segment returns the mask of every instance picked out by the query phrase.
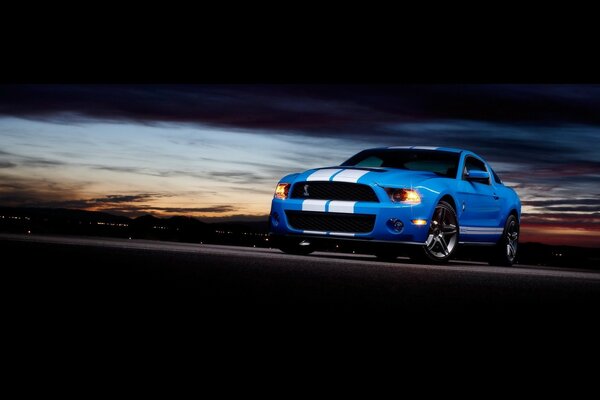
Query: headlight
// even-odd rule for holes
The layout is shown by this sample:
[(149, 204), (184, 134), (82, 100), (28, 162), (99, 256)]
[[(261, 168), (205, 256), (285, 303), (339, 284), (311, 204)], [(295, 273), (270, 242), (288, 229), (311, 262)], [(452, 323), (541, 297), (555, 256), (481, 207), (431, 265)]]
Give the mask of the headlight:
[(275, 198), (280, 199), (286, 199), (288, 196), (290, 185), (290, 183), (279, 183), (277, 186), (275, 193)]
[(418, 204), (422, 201), (419, 195), (416, 190), (410, 189), (402, 189), (386, 188), (385, 190), (389, 196), (391, 201), (396, 202), (400, 202), (410, 204)]

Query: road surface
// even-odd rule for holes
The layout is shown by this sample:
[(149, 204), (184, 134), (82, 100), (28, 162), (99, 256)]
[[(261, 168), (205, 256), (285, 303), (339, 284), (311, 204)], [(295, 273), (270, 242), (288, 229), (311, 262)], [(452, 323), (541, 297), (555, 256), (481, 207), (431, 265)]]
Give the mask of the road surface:
[[(428, 381), (420, 385), (441, 384), (438, 375), (448, 378), (443, 390), (469, 379), (490, 384), (481, 390), (494, 389), (500, 380), (530, 381), (532, 373), (549, 371), (542, 381), (534, 381), (536, 392), (551, 379), (564, 382), (563, 370), (576, 371), (578, 382), (592, 382), (594, 351), (598, 342), (596, 323), (600, 296), (600, 272), (526, 266), (501, 268), (475, 263), (453, 263), (443, 266), (411, 264), (405, 259), (395, 263), (379, 262), (370, 256), (321, 253), (309, 256), (292, 256), (268, 249), (132, 240), (0, 234), (0, 247), (3, 290), (3, 330), (7, 349), (15, 353), (6, 363), (17, 374), (27, 371), (21, 389), (42, 381), (44, 390), (58, 384), (60, 389), (85, 382), (85, 390), (102, 388), (119, 376), (128, 383), (140, 370), (144, 379), (137, 386), (154, 388), (170, 370), (180, 379), (190, 373), (190, 380), (203, 391), (207, 382), (224, 379), (217, 389), (264, 387), (290, 378), (293, 391), (318, 377), (327, 382), (336, 374), (345, 376), (336, 388), (349, 380), (363, 381), (369, 371), (395, 384), (419, 377)], [(248, 384), (240, 383), (239, 376), (250, 377)], [(584, 354), (586, 363), (573, 358)], [(40, 372), (31, 376), (32, 367)]]
[(402, 259), (396, 262), (379, 262), (372, 256), (348, 254), (318, 253), (308, 256), (286, 255), (274, 249), (104, 238), (0, 234), (0, 249), (14, 278), (13, 283), (21, 288), (19, 295), (23, 300), (44, 298), (51, 303), (60, 300), (70, 307), (82, 302), (101, 310), (103, 305), (141, 308), (166, 306), (201, 312), (253, 312), (315, 311), (322, 312), (414, 313), (431, 312), (439, 313), (552, 312), (594, 312), (600, 303), (600, 271), (591, 271), (533, 266), (492, 267), (482, 263), (451, 262), (444, 266), (414, 264)]

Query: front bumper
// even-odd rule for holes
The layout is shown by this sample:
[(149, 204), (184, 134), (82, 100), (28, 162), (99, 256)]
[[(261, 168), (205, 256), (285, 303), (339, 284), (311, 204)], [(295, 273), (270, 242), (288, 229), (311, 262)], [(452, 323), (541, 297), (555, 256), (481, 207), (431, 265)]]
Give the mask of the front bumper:
[[(425, 204), (412, 205), (387, 202), (376, 203), (368, 202), (334, 202), (328, 201), (309, 203), (301, 199), (273, 199), (269, 221), (271, 234), (276, 237), (305, 237), (329, 239), (337, 239), (414, 244), (424, 244), (427, 238), (431, 213), (430, 207)], [(286, 210), (294, 211), (320, 212), (324, 214), (335, 212), (342, 212), (350, 215), (354, 214), (373, 215), (375, 219), (372, 231), (363, 233), (353, 232), (338, 232), (324, 230), (320, 231), (297, 229), (291, 225), (286, 215)], [(392, 221), (401, 221), (402, 227), (399, 231)], [(416, 225), (412, 220), (426, 220), (424, 225)]]

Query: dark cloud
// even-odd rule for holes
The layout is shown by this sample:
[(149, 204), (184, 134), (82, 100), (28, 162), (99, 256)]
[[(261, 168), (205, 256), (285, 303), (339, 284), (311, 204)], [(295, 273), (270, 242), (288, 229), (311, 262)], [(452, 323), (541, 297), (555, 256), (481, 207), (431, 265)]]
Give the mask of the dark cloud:
[(555, 199), (533, 200), (526, 200), (522, 201), (522, 205), (537, 206), (545, 206), (572, 205), (583, 205), (600, 206), (600, 198), (573, 199), (565, 198), (563, 199)]
[[(335, 138), (364, 142), (365, 146), (376, 145), (434, 145), (469, 148), (494, 162), (520, 163), (532, 167), (528, 173), (542, 176), (548, 172), (535, 172), (556, 163), (567, 166), (585, 162), (590, 150), (599, 150), (600, 114), (600, 85), (3, 85), (0, 91), (0, 115), (68, 122), (90, 119), (148, 124), (167, 123), (189, 123), (290, 135), (288, 141), (305, 143), (320, 138)], [(187, 171), (146, 171), (131, 167), (97, 166), (98, 169), (162, 176), (182, 175), (201, 176)], [(322, 160), (312, 160), (310, 154), (302, 154), (302, 163), (313, 165)], [(52, 165), (57, 162), (50, 160), (28, 160), (33, 165)], [(599, 173), (600, 165), (588, 165), (588, 173)], [(289, 157), (288, 161), (299, 161)]]
[(199, 207), (186, 208), (184, 207), (140, 207), (141, 209), (148, 210), (157, 211), (161, 211), (169, 213), (220, 213), (231, 212), (235, 211), (235, 207), (228, 205), (217, 205), (219, 206)]
[(233, 183), (244, 184), (252, 184), (254, 185), (266, 182), (273, 181), (273, 177), (245, 171), (211, 171), (207, 173), (207, 177), (213, 178), (218, 181), (224, 181)]
[(154, 206), (146, 203), (159, 199), (173, 196), (169, 194), (159, 193), (115, 194), (107, 195), (100, 198), (72, 198), (76, 192), (75, 188), (66, 185), (57, 188), (55, 183), (47, 183), (45, 187), (38, 185), (37, 189), (30, 189), (37, 185), (31, 180), (8, 180), (0, 183), (0, 206), (23, 206), (78, 209), (90, 209), (98, 211), (110, 212), (121, 215), (130, 216), (138, 216), (146, 213), (173, 214), (184, 214), (188, 213), (197, 214), (228, 213), (237, 210), (233, 205), (219, 205), (199, 207), (164, 207)]
[(587, 212), (585, 213), (592, 212), (600, 212), (600, 204), (596, 204), (598, 205), (582, 206), (553, 206), (546, 208), (550, 211), (557, 212)]
[[(65, 208), (76, 208), (87, 209), (92, 207), (97, 208), (102, 208), (125, 204), (137, 203), (163, 197), (165, 197), (165, 195), (154, 193), (140, 193), (142, 194), (130, 195), (108, 195), (101, 198), (80, 199), (48, 200), (35, 195), (27, 199), (27, 203), (42, 207)], [(4, 197), (0, 197), (0, 201), (9, 202), (7, 201), (15, 202), (19, 200), (23, 201), (23, 195), (15, 196), (11, 199), (6, 196)], [(137, 204), (130, 206), (143, 208), (147, 206)]]
[[(527, 164), (574, 163), (581, 161), (583, 142), (598, 150), (597, 138), (600, 127), (600, 85), (3, 85), (0, 91), (0, 115), (56, 120), (65, 122), (90, 119), (150, 124), (161, 123), (192, 123), (263, 132), (300, 135), (288, 139), (307, 143), (307, 137), (352, 139), (375, 145), (417, 145), (422, 144), (469, 148), (494, 161), (519, 162)], [(155, 171), (140, 171), (132, 167), (102, 167), (98, 169), (154, 175)], [(186, 171), (168, 171), (158, 175), (180, 174)], [(39, 160), (38, 165), (54, 162)]]
[(36, 159), (37, 158), (29, 158), (23, 163), (25, 166), (44, 167), (51, 167), (58, 166), (67, 165), (67, 163), (62, 161), (53, 160), (49, 160), (40, 158)]
[(31, 206), (42, 205), (42, 203), (63, 203), (72, 201), (74, 206), (83, 204), (78, 200), (72, 200), (78, 198), (78, 194), (82, 189), (83, 184), (67, 182), (57, 182), (43, 178), (31, 177), (16, 177), (0, 172), (0, 205), (7, 206)]
[(235, 177), (233, 178), (241, 177), (250, 179), (258, 177), (257, 176), (257, 175), (253, 173), (242, 171), (214, 171), (209, 173), (209, 175), (213, 177), (224, 178), (230, 178)]
[(164, 197), (164, 195), (153, 193), (144, 193), (146, 194), (126, 195), (108, 195), (102, 198), (88, 200), (88, 202), (93, 203), (112, 203), (110, 204), (119, 203), (125, 203), (138, 202), (147, 200), (159, 197)]
[(95, 166), (91, 166), (91, 168), (99, 170), (104, 170), (114, 172), (139, 173), (142, 173), (141, 169), (135, 167), (131, 167), (109, 166), (103, 166), (93, 165)]
[(88, 209), (123, 208), (130, 207), (131, 210), (141, 207), (147, 207), (141, 203), (171, 196), (167, 194), (155, 193), (142, 193), (122, 195), (118, 194), (113, 194), (98, 198), (76, 198), (81, 187), (71, 184), (48, 181), (43, 179), (25, 178), (17, 178), (0, 175), (0, 205), (7, 206), (28, 206), (58, 208)]
[(389, 122), (428, 120), (470, 120), (554, 126), (567, 123), (600, 125), (600, 85), (269, 85), (23, 85), (3, 85), (0, 91), (0, 114), (30, 118), (53, 119), (99, 119), (135, 121), (143, 123), (168, 122), (196, 123), (264, 130), (306, 132), (318, 132), (335, 130), (355, 132), (374, 125)]
[[(42, 157), (30, 156), (3, 151), (0, 151), (0, 155), (5, 156), (2, 158), (7, 158), (13, 161), (0, 161), (0, 168), (5, 168), (9, 168), (21, 165), (25, 166), (38, 167), (50, 167), (57, 166), (66, 165), (66, 163), (62, 161), (56, 160), (50, 160)], [(9, 165), (3, 167), (2, 164)]]
[(13, 168), (17, 166), (15, 163), (10, 162), (0, 161), (0, 168)]
[[(80, 166), (87, 167), (97, 170), (110, 171), (110, 172), (127, 173), (159, 177), (166, 177), (183, 176), (195, 178), (204, 179), (212, 174), (208, 173), (200, 173), (191, 171), (177, 170), (166, 170), (143, 168), (124, 166), (106, 166), (102, 165), (80, 164)], [(223, 176), (228, 176), (225, 172)]]
[(596, 230), (600, 230), (600, 213), (572, 214), (568, 214), (557, 212), (552, 213), (548, 212), (549, 213), (531, 214), (523, 214), (522, 221), (523, 226), (532, 225), (543, 225), (562, 226), (566, 228), (572, 227), (583, 228), (587, 228)]
[(57, 208), (85, 209), (88, 209), (93, 203), (90, 202), (90, 200), (82, 200), (78, 199), (70, 200), (52, 200), (48, 201), (33, 199), (28, 199), (27, 204), (29, 206)]
[[(542, 161), (553, 165), (545, 167), (538, 167), (538, 168), (525, 171), (527, 176), (531, 178), (548, 179), (552, 179), (568, 177), (575, 179), (579, 177), (583, 177), (587, 180), (594, 177), (587, 176), (600, 173), (600, 162), (588, 161), (589, 162), (570, 163), (560, 162), (560, 160), (549, 160), (547, 159)], [(531, 161), (530, 159), (520, 160), (521, 161)]]
[[(107, 212), (117, 215), (132, 217), (136, 217), (147, 214), (157, 214), (161, 215), (170, 214), (216, 214), (235, 211), (234, 206), (222, 205), (203, 207), (156, 207), (148, 205), (142, 205), (138, 204), (134, 205), (129, 204), (108, 204), (101, 207), (100, 211)], [(218, 217), (224, 220), (232, 219), (230, 217)], [(218, 218), (216, 217), (206, 217), (209, 218)]]

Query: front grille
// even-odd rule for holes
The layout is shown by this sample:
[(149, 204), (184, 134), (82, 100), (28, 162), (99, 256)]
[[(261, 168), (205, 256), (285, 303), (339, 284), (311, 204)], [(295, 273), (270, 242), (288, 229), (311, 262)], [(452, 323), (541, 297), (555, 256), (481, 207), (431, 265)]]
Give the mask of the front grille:
[(294, 229), (318, 231), (337, 232), (368, 233), (372, 231), (375, 223), (375, 215), (361, 214), (325, 213), (318, 212), (294, 211), (287, 210), (286, 214), (289, 225)]
[(309, 181), (307, 182), (299, 182), (295, 183), (292, 189), (291, 198), (312, 199), (349, 201), (380, 202), (372, 188), (368, 185), (344, 182), (329, 182)]

